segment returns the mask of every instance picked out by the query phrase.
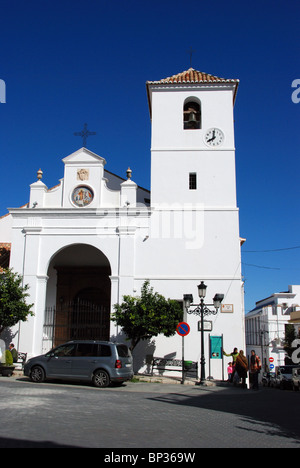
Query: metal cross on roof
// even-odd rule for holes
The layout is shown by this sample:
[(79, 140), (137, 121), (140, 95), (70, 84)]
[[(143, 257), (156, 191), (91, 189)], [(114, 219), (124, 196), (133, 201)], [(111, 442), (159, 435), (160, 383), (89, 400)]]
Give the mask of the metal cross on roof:
[(189, 50), (190, 60), (190, 67), (192, 67), (192, 57), (194, 52), (196, 52), (196, 50), (193, 50), (191, 46)]
[(83, 139), (83, 147), (86, 147), (86, 141), (88, 136), (92, 135), (96, 135), (96, 132), (91, 132), (87, 129), (87, 125), (85, 122), (83, 130), (80, 132), (75, 132), (74, 135), (77, 136), (81, 136)]

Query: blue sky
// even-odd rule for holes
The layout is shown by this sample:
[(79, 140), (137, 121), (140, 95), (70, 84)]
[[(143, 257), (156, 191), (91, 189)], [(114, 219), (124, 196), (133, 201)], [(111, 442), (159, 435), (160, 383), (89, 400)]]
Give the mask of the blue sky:
[(200, 0), (147, 2), (139, 0), (38, 0), (0, 0), (1, 23), (0, 78), (6, 85), (6, 103), (0, 103), (0, 151), (2, 166), (0, 214), (4, 215), (9, 207), (18, 207), (28, 202), (29, 185), (36, 180), (36, 172), (41, 167), (44, 173), (43, 180), (48, 187), (54, 186), (63, 175), (62, 159), (82, 146), (81, 138), (73, 136), (87, 121), (89, 130), (98, 133), (88, 138), (87, 147), (107, 160), (107, 169), (123, 177), (129, 165), (136, 183), (150, 190), (150, 122), (145, 85), (146, 80), (156, 80), (187, 70), (190, 66), (189, 48), (193, 48), (192, 65), (195, 69), (225, 78), (238, 78), (240, 82), (235, 108), (237, 193), (240, 212), (240, 234), (248, 240), (242, 248), (243, 273), (245, 281), (245, 303), (247, 311), (254, 307), (256, 301), (276, 292), (287, 290), (288, 284), (300, 284), (299, 148), (300, 144), (300, 105), (292, 101), (292, 82), (300, 77), (299, 53), (300, 5), (298, 0), (271, 0), (244, 2), (215, 0), (210, 2)]

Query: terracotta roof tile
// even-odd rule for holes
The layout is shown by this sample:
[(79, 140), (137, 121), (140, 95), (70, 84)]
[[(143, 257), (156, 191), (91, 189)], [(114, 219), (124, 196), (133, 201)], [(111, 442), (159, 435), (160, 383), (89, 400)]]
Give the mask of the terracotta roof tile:
[(198, 71), (192, 68), (181, 73), (156, 81), (147, 81), (147, 84), (158, 84), (181, 83), (197, 83), (218, 82), (232, 82), (237, 83), (240, 81), (236, 79), (228, 79), (222, 78)]

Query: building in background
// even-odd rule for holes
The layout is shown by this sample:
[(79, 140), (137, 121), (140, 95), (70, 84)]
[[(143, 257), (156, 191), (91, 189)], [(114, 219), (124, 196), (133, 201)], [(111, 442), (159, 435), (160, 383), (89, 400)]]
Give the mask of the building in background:
[(256, 307), (246, 315), (245, 324), (246, 322), (246, 334), (247, 356), (251, 355), (252, 348), (261, 359), (263, 368), (265, 370), (269, 369), (270, 364), (273, 366), (284, 365), (286, 354), (284, 348), (285, 332), (286, 326), (290, 324), (294, 315), (295, 319), (296, 336), (299, 332), (300, 305), (300, 285), (290, 285), (287, 292), (275, 293), (269, 297), (256, 302)]

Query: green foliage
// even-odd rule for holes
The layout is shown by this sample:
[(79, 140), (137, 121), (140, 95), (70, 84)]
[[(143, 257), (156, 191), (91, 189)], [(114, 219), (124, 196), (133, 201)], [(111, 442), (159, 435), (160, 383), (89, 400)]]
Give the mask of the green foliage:
[(11, 353), (10, 350), (6, 350), (5, 353), (5, 362), (6, 366), (12, 366), (13, 364), (13, 358)]
[(121, 326), (123, 330), (131, 341), (131, 349), (134, 349), (140, 340), (148, 339), (159, 334), (163, 334), (167, 337), (174, 335), (178, 324), (182, 319), (183, 312), (178, 302), (174, 300), (166, 299), (161, 295), (153, 291), (148, 280), (143, 284), (140, 297), (126, 296), (123, 297), (123, 303), (114, 305), (114, 312), (112, 319), (117, 325)]
[(31, 310), (33, 304), (26, 304), (26, 298), (30, 295), (27, 293), (28, 285), (22, 286), (22, 278), (18, 273), (13, 273), (11, 269), (6, 269), (0, 276), (0, 333), (7, 327), (12, 327), (20, 321), (26, 321), (28, 316), (34, 314)]

